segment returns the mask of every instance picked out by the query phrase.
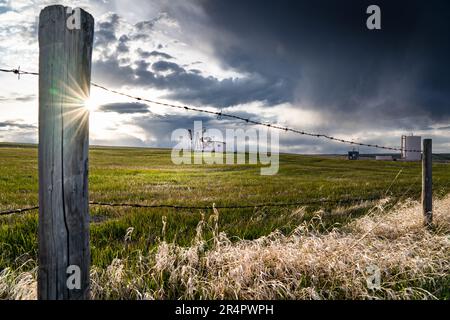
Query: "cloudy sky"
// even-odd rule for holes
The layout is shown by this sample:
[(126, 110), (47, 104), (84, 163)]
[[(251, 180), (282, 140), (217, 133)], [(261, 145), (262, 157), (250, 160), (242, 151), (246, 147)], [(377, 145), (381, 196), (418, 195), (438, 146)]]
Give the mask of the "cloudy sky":
[[(83, 8), (94, 16), (96, 24), (92, 76), (94, 82), (118, 90), (155, 100), (189, 105), (241, 115), (254, 119), (352, 140), (399, 147), (401, 135), (413, 133), (434, 139), (434, 151), (450, 153), (450, 1), (414, 1), (316, 0), (312, 1), (204, 0), (85, 0), (80, 1), (57, 1), (61, 4)], [(202, 120), (206, 128), (246, 128), (247, 124), (141, 103), (92, 87), (92, 107), (90, 119), (90, 144), (165, 147), (173, 146), (171, 134), (176, 128), (193, 128), (193, 120)], [(14, 68), (20, 65), (23, 70), (38, 71), (37, 18), (41, 9), (55, 1), (19, 0), (0, 0), (0, 68)], [(0, 73), (0, 142), (37, 142), (37, 77), (22, 75), (19, 81), (15, 75)], [(350, 146), (292, 134), (280, 133), (280, 149), (285, 152), (318, 153), (346, 152)], [(381, 7), (381, 30), (367, 30), (366, 25), (366, 9), (372, 3)], [(378, 152), (370, 149), (361, 149), (362, 152)]]

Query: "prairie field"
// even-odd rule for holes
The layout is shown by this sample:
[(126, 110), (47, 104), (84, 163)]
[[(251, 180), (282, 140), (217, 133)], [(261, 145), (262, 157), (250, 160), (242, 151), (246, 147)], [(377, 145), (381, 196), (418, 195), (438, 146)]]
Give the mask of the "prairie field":
[[(448, 161), (435, 161), (433, 165), (433, 182), (435, 205), (435, 223), (433, 229), (423, 229), (420, 203), (421, 181), (421, 164), (396, 161), (387, 162), (370, 160), (349, 161), (339, 156), (313, 156), (281, 154), (279, 173), (273, 176), (261, 176), (258, 165), (173, 165), (170, 150), (156, 149), (91, 147), (90, 151), (89, 184), (90, 200), (95, 202), (203, 207), (218, 207), (201, 209), (119, 207), (91, 205), (91, 295), (97, 299), (369, 299), (450, 299), (450, 173)], [(38, 217), (35, 211), (0, 216), (0, 299), (34, 299), (36, 295), (36, 274)], [(37, 148), (33, 146), (2, 144), (0, 148), (0, 211), (36, 206), (38, 202)], [(375, 267), (379, 269), (381, 281), (379, 289), (368, 288), (368, 268)], [(222, 208), (228, 206), (245, 206), (245, 208)]]

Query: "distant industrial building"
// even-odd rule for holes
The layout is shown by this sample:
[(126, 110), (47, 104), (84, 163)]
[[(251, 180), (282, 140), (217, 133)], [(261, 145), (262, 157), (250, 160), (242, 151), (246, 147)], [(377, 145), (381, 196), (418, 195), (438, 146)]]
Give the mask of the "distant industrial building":
[(359, 151), (358, 151), (352, 150), (354, 151), (349, 151), (348, 154), (348, 160), (358, 160), (359, 158)]
[[(410, 135), (402, 135), (401, 140), (401, 154), (400, 161), (422, 161), (422, 140), (421, 136), (415, 136), (412, 134)], [(399, 156), (395, 155), (376, 155), (375, 159), (379, 161), (397, 161)], [(359, 151), (354, 148), (352, 151), (348, 151), (348, 160), (359, 160), (361, 156)]]
[(212, 140), (207, 138), (204, 138), (203, 149), (203, 151), (210, 152), (224, 153), (226, 149), (226, 142), (220, 141), (216, 141)]
[(222, 141), (216, 141), (211, 137), (203, 136), (207, 129), (204, 129), (200, 132), (196, 132), (194, 137), (193, 131), (189, 129), (190, 142), (192, 151), (201, 152), (211, 152), (224, 153), (226, 150), (226, 142)]
[(421, 140), (422, 142), (421, 136), (408, 135), (410, 136), (403, 135), (401, 138), (401, 159), (404, 161), (419, 161), (422, 159), (421, 148)]

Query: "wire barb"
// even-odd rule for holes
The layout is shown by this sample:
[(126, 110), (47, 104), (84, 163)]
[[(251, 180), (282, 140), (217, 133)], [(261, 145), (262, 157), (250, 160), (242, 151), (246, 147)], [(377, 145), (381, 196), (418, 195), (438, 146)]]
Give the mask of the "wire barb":
[(11, 73), (18, 75), (20, 80), (20, 75), (24, 74), (29, 75), (39, 75), (39, 73), (33, 72), (29, 72), (20, 70), (20, 66), (16, 69), (1, 69), (0, 67), (0, 72), (4, 72)]

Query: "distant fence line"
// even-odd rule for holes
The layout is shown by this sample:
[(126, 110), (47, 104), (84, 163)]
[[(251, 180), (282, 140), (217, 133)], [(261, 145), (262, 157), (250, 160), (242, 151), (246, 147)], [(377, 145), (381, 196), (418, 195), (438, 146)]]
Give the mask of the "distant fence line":
[[(155, 209), (156, 208), (169, 208), (177, 210), (206, 210), (215, 208), (218, 209), (246, 209), (253, 208), (276, 207), (303, 206), (319, 205), (328, 203), (339, 204), (346, 204), (370, 201), (378, 201), (384, 199), (383, 197), (373, 197), (369, 198), (356, 198), (334, 199), (315, 199), (310, 201), (270, 203), (262, 203), (250, 205), (220, 205), (192, 206), (188, 206), (169, 204), (152, 204), (130, 203), (99, 202), (95, 201), (90, 201), (89, 204), (95, 206), (118, 207), (143, 208)], [(39, 209), (39, 205), (30, 207), (0, 211), (0, 216), (3, 216), (18, 213), (23, 213)]]

